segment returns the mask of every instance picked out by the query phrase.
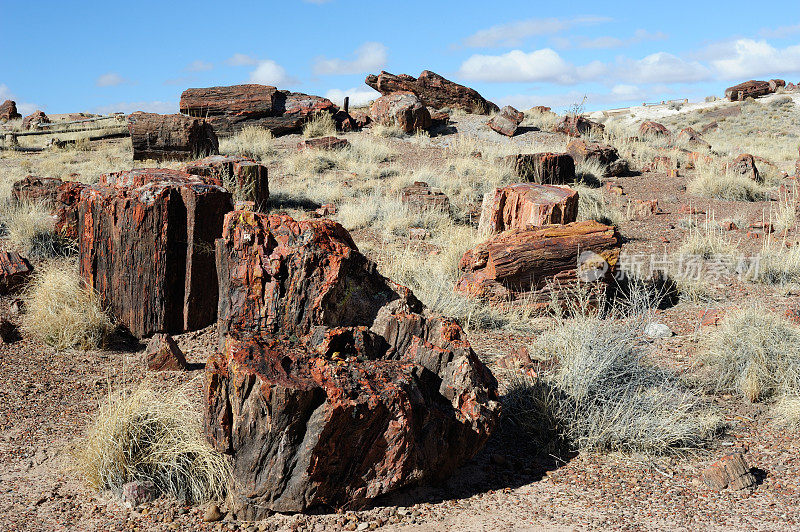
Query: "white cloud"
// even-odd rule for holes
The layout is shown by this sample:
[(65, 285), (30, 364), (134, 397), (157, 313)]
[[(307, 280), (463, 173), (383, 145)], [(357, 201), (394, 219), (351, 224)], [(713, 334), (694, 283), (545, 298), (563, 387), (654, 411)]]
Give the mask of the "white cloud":
[(213, 64), (202, 60), (195, 60), (186, 67), (185, 70), (190, 72), (194, 72), (207, 71), (213, 69)]
[(102, 87), (117, 86), (128, 82), (129, 81), (117, 73), (113, 72), (109, 72), (99, 76), (96, 80), (96, 86)]
[(674, 55), (664, 52), (659, 52), (647, 56), (639, 60), (623, 59), (619, 60), (616, 70), (617, 79), (621, 79), (637, 83), (687, 83), (703, 81), (711, 78), (711, 72), (707, 67), (696, 61), (687, 61)]
[(713, 55), (710, 63), (720, 78), (728, 79), (747, 79), (759, 76), (771, 76), (790, 73), (800, 73), (800, 45), (793, 45), (782, 49), (776, 48), (764, 40), (757, 41), (750, 39), (740, 39), (732, 42), (714, 45), (709, 53)]
[(250, 73), (250, 81), (253, 83), (276, 86), (294, 83), (294, 79), (288, 76), (285, 69), (275, 61), (267, 59), (259, 61), (255, 70)]
[(550, 48), (546, 48), (527, 53), (520, 50), (513, 50), (501, 55), (474, 55), (463, 62), (458, 74), (465, 79), (490, 82), (550, 82), (562, 84), (573, 84), (583, 79), (596, 77), (606, 72), (603, 64), (597, 61), (582, 67), (578, 67), (566, 61), (556, 52)]
[(227, 65), (234, 66), (250, 66), (258, 64), (258, 60), (255, 58), (246, 54), (236, 53), (225, 61)]
[(116, 112), (131, 113), (137, 111), (141, 111), (165, 114), (178, 113), (178, 102), (152, 101), (141, 101), (139, 102), (123, 102), (98, 106), (92, 109), (92, 112), (100, 114), (108, 114)]
[(334, 103), (340, 106), (343, 105), (344, 97), (346, 96), (350, 98), (350, 106), (357, 107), (363, 106), (376, 98), (380, 97), (380, 93), (371, 89), (350, 88), (346, 90), (332, 89), (326, 92), (325, 97)]
[(0, 100), (12, 99), (11, 98), (11, 92), (7, 85), (3, 84), (0, 84)]
[(463, 40), (463, 45), (469, 47), (493, 47), (498, 46), (507, 47), (520, 46), (525, 39), (533, 36), (550, 35), (558, 33), (575, 26), (584, 25), (593, 25), (612, 21), (609, 17), (585, 16), (571, 19), (548, 18), (544, 19), (529, 19), (505, 24), (501, 24), (477, 31)]
[(784, 38), (800, 33), (800, 23), (795, 25), (783, 26), (776, 28), (767, 28), (763, 29), (759, 32), (761, 36), (769, 38)]
[(40, 109), (38, 105), (31, 103), (22, 102), (17, 104), (17, 110), (21, 115), (26, 116), (31, 114)]
[(387, 51), (386, 46), (378, 42), (366, 42), (359, 47), (355, 52), (355, 59), (351, 61), (344, 60), (336, 58), (328, 59), (330, 58), (320, 57), (315, 60), (314, 69), (314, 73), (322, 75), (353, 74), (362, 73), (366, 71), (378, 70), (386, 64), (387, 56)]

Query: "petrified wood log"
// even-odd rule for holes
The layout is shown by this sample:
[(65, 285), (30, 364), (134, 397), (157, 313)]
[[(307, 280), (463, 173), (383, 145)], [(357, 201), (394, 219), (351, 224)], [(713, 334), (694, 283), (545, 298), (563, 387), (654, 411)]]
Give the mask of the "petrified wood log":
[(191, 116), (205, 118), (214, 128), (217, 133), (226, 134), (236, 133), (247, 126), (262, 127), (277, 135), (299, 132), (306, 121), (317, 112), (335, 113), (338, 109), (330, 100), (317, 96), (278, 90), (276, 87), (254, 84), (188, 89), (181, 94), (180, 111)]
[(603, 177), (613, 177), (626, 174), (629, 170), (629, 166), (626, 160), (620, 159), (617, 149), (611, 146), (594, 142), (589, 142), (583, 139), (576, 139), (569, 142), (565, 151), (573, 158), (575, 163), (586, 161), (597, 162), (603, 169)]
[(252, 201), (256, 210), (266, 210), (269, 196), (268, 168), (248, 158), (237, 156), (215, 155), (186, 164), (181, 168), (187, 173), (216, 179), (223, 184), (227, 184), (239, 201)]
[(505, 106), (494, 116), (489, 120), (488, 125), (492, 130), (509, 137), (513, 136), (522, 120), (524, 119), (524, 113), (521, 112), (510, 106)]
[(639, 135), (642, 137), (667, 137), (671, 135), (668, 129), (663, 125), (659, 123), (652, 121), (645, 121), (640, 125), (639, 130)]
[(214, 241), (221, 235), (223, 215), (232, 209), (231, 193), (218, 185), (179, 171), (162, 169), (154, 170), (139, 169), (103, 176), (99, 185), (83, 189), (78, 206), (80, 241), (80, 271), (87, 284), (98, 292), (102, 305), (109, 308), (118, 321), (127, 326), (136, 337), (145, 337), (157, 332), (178, 333), (201, 328), (213, 323), (216, 317), (218, 289), (213, 250)]
[(505, 162), (511, 166), (516, 176), (528, 182), (533, 182), (541, 184), (566, 184), (575, 181), (575, 166), (573, 158), (569, 154), (545, 153), (525, 154), (513, 155), (505, 157)]
[(51, 213), (55, 216), (54, 228), (56, 232), (67, 238), (77, 240), (78, 236), (77, 225), (78, 221), (77, 206), (81, 191), (88, 186), (80, 182), (68, 181), (63, 181), (57, 178), (45, 178), (33, 176), (28, 176), (22, 180), (15, 182), (12, 186), (12, 197), (17, 203), (32, 202), (47, 202), (53, 207)]
[(17, 253), (0, 250), (0, 295), (4, 295), (15, 290), (25, 283), (33, 271), (33, 269), (28, 260)]
[(375, 100), (370, 107), (370, 117), (373, 122), (386, 125), (396, 125), (406, 133), (409, 134), (419, 130), (428, 130), (432, 124), (430, 112), (412, 92), (396, 92), (381, 97)]
[(217, 137), (211, 125), (202, 119), (187, 117), (179, 114), (165, 115), (137, 112), (128, 116), (128, 125), (132, 141), (133, 155), (133, 160), (143, 160), (152, 159), (157, 161), (170, 160), (188, 160), (219, 153), (219, 145)]
[(584, 221), (561, 225), (554, 225), (528, 230), (510, 230), (495, 236), (465, 253), (460, 262), (460, 269), (464, 272), (457, 285), (458, 290), (472, 295), (494, 299), (512, 299), (522, 294), (534, 295), (531, 301), (547, 304), (549, 298), (536, 298), (550, 291), (549, 284), (557, 283), (567, 288), (580, 281), (607, 283), (612, 280), (619, 257), (621, 242), (616, 228), (593, 221)]
[(574, 137), (579, 137), (582, 135), (592, 132), (601, 132), (605, 129), (602, 124), (592, 121), (582, 116), (578, 115), (579, 116), (565, 116), (555, 127), (555, 131)]
[(237, 519), (259, 519), (273, 511), (304, 511), (314, 507), (357, 507), (378, 496), (401, 487), (446, 476), (481, 448), (498, 420), (497, 382), (475, 355), (456, 322), (429, 313), (409, 291), (390, 282), (375, 271), (375, 265), (360, 254), (346, 231), (332, 220), (296, 221), (289, 217), (235, 211), (226, 216), (223, 237), (217, 241), (217, 262), (220, 275), (219, 321), (222, 352), (209, 358), (206, 371), (206, 435), (216, 448), (233, 456), (232, 506)]
[(572, 223), (576, 220), (578, 208), (578, 192), (568, 187), (551, 185), (529, 184), (516, 184), (496, 189), (484, 195), (479, 226), (479, 230), (498, 233), (511, 229), (528, 229), (543, 225)]
[(475, 90), (453, 82), (433, 72), (424, 70), (417, 79), (405, 74), (397, 76), (384, 71), (379, 76), (371, 75), (367, 76), (365, 83), (374, 89), (385, 95), (395, 92), (407, 91), (416, 94), (425, 106), (436, 109), (449, 108), (457, 108), (471, 113), (482, 114), (498, 111), (498, 106), (486, 100)]
[(405, 187), (401, 190), (401, 202), (416, 210), (435, 209), (440, 209), (446, 212), (450, 212), (450, 202), (448, 197), (444, 192), (439, 189), (431, 187), (428, 183), (419, 181), (412, 185)]
[(29, 175), (22, 179), (13, 183), (11, 192), (13, 200), (18, 204), (29, 202), (37, 202), (42, 201), (47, 202), (51, 202), (55, 200), (58, 193), (58, 188), (62, 185), (63, 181), (57, 178), (40, 177)]
[(757, 168), (754, 155), (748, 154), (741, 154), (735, 158), (729, 167), (729, 171), (733, 174), (740, 175), (757, 182), (763, 182), (763, 177), (759, 172)]
[(770, 83), (767, 81), (750, 80), (728, 88), (725, 92), (725, 97), (732, 101), (742, 101), (749, 97), (755, 98), (769, 94), (773, 92), (770, 87)]

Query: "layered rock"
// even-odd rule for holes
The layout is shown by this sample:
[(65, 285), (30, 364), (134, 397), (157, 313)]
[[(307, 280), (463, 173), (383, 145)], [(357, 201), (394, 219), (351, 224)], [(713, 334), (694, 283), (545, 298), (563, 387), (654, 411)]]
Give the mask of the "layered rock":
[(180, 112), (191, 116), (204, 118), (211, 124), (217, 133), (226, 135), (235, 133), (247, 126), (254, 126), (270, 130), (275, 136), (301, 132), (304, 124), (316, 113), (335, 113), (339, 110), (330, 100), (317, 96), (280, 90), (272, 86), (253, 84), (240, 85), (203, 88), (193, 88), (183, 91), (180, 101)]
[(649, 137), (666, 137), (670, 136), (669, 130), (663, 125), (659, 123), (652, 121), (645, 121), (640, 125), (639, 130), (639, 135), (644, 138)]
[(772, 92), (769, 82), (765, 81), (750, 80), (728, 88), (725, 92), (725, 97), (732, 101), (742, 101), (748, 98), (755, 98), (769, 94)]
[(27, 259), (14, 252), (0, 250), (0, 295), (4, 295), (14, 291), (24, 284), (33, 272), (33, 268)]
[(116, 319), (138, 337), (145, 337), (157, 332), (176, 333), (199, 329), (213, 323), (216, 317), (218, 291), (213, 248), (215, 239), (221, 235), (223, 215), (232, 209), (231, 194), (216, 181), (173, 170), (161, 169), (139, 169), (102, 176), (98, 185), (83, 190), (78, 204), (80, 261), (80, 273), (88, 285), (98, 293), (101, 305), (110, 310)]
[(172, 160), (189, 160), (219, 153), (219, 143), (213, 128), (203, 119), (187, 117), (179, 114), (166, 115), (138, 112), (128, 116), (128, 126), (131, 137), (133, 153), (133, 160), (145, 160), (152, 159), (157, 161)]
[(511, 106), (505, 106), (495, 115), (489, 120), (488, 125), (491, 129), (499, 133), (510, 137), (514, 135), (517, 129), (524, 118), (524, 114)]
[(591, 142), (581, 139), (576, 139), (569, 142), (567, 146), (566, 151), (573, 159), (577, 163), (587, 161), (595, 163), (599, 165), (603, 168), (603, 177), (616, 177), (624, 175), (629, 172), (629, 166), (626, 160), (621, 159), (616, 148), (601, 143)]
[(515, 175), (525, 181), (543, 184), (566, 184), (575, 181), (575, 166), (573, 158), (567, 153), (538, 153), (536, 154), (525, 154), (511, 155), (504, 158), (505, 163), (511, 167)]
[(11, 100), (5, 100), (0, 106), (0, 122), (5, 122), (16, 119), (23, 117), (18, 113), (15, 101)]
[(616, 229), (592, 220), (561, 225), (552, 225), (530, 230), (512, 230), (501, 233), (465, 253), (460, 262), (460, 268), (463, 273), (457, 284), (457, 290), (474, 296), (500, 301), (511, 300), (524, 295), (526, 303), (534, 307), (547, 307), (557, 295), (581, 282), (593, 282), (595, 290), (602, 292), (613, 279), (620, 253), (621, 239)]
[(408, 290), (390, 282), (375, 271), (375, 265), (360, 254), (346, 230), (331, 220), (296, 221), (289, 217), (236, 211), (226, 216), (223, 237), (217, 241), (217, 264), (220, 274), (219, 323), (222, 352), (210, 357), (206, 368), (206, 434), (214, 447), (233, 456), (232, 509), (238, 519), (260, 520), (272, 511), (305, 511), (315, 507), (358, 507), (376, 497), (405, 486), (443, 478), (479, 451), (495, 426), (499, 412), (496, 380), (473, 352), (460, 327), (452, 320), (431, 314)]
[(604, 126), (601, 124), (588, 119), (582, 116), (578, 115), (576, 116), (566, 116), (556, 124), (555, 131), (574, 137), (579, 137), (592, 132), (599, 133), (604, 130)]
[(486, 100), (475, 90), (455, 83), (433, 72), (424, 70), (417, 79), (405, 74), (397, 76), (384, 71), (379, 75), (370, 75), (366, 78), (365, 83), (382, 94), (386, 95), (395, 92), (410, 92), (415, 94), (425, 106), (436, 109), (448, 108), (455, 109), (461, 109), (470, 113), (483, 114), (488, 114), (499, 110), (495, 104)]
[(529, 229), (543, 225), (572, 223), (576, 220), (578, 208), (578, 192), (568, 187), (536, 184), (516, 184), (496, 189), (484, 195), (478, 230), (498, 233), (512, 229)]
[(22, 127), (24, 130), (35, 129), (41, 124), (45, 124), (50, 123), (50, 120), (44, 112), (39, 109), (32, 114), (24, 118), (22, 123)]
[(370, 117), (373, 122), (385, 125), (395, 125), (408, 134), (421, 130), (428, 130), (432, 124), (429, 110), (422, 103), (417, 96), (410, 92), (395, 92), (376, 99), (370, 107)]
[(182, 170), (190, 174), (214, 179), (234, 193), (237, 200), (244, 201), (253, 201), (255, 210), (263, 210), (267, 208), (269, 193), (268, 168), (251, 159), (239, 156), (213, 155), (208, 157), (183, 165)]
[(152, 371), (177, 371), (186, 370), (188, 366), (184, 355), (173, 338), (169, 335), (164, 333), (157, 333), (149, 340), (146, 350), (145, 357), (147, 361), (147, 368)]
[(434, 209), (439, 209), (450, 212), (450, 202), (448, 197), (444, 192), (439, 189), (431, 187), (427, 182), (414, 182), (414, 184), (403, 188), (401, 191), (401, 202), (417, 210)]

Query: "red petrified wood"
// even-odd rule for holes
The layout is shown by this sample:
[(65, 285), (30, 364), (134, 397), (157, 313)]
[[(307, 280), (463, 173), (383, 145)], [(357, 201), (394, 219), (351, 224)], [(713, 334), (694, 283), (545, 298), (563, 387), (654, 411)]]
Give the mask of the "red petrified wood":
[(410, 206), (416, 209), (441, 209), (448, 212), (450, 211), (450, 202), (448, 197), (444, 192), (439, 189), (430, 187), (429, 183), (423, 182), (416, 182), (412, 185), (401, 189), (401, 202)]
[(220, 273), (220, 313), (221, 353), (210, 356), (206, 369), (206, 434), (215, 447), (233, 457), (232, 510), (238, 519), (257, 520), (274, 511), (295, 512), (317, 507), (358, 507), (380, 495), (421, 481), (445, 477), (481, 449), (498, 420), (497, 382), (475, 355), (456, 322), (430, 313), (407, 289), (395, 285), (376, 272), (375, 265), (359, 253), (347, 232), (332, 220), (296, 221), (289, 217), (235, 211), (226, 216), (223, 237), (217, 241), (217, 262)]
[(165, 115), (137, 112), (128, 116), (128, 126), (131, 137), (133, 153), (133, 160), (143, 160), (152, 159), (157, 161), (170, 160), (187, 160), (219, 153), (219, 145), (217, 137), (212, 127), (203, 119), (187, 117), (179, 114)]
[(0, 250), (0, 295), (4, 295), (13, 291), (25, 283), (28, 278), (33, 271), (33, 269), (28, 260), (17, 253)]
[(525, 293), (532, 305), (545, 307), (550, 303), (551, 283), (559, 284), (554, 288), (569, 287), (580, 281), (599, 281), (602, 289), (612, 279), (619, 257), (621, 242), (619, 235), (614, 227), (601, 224), (595, 221), (586, 221), (560, 225), (554, 225), (528, 230), (512, 230), (501, 233), (465, 253), (460, 262), (460, 269), (464, 272), (457, 285), (458, 290), (475, 296), (501, 300), (514, 298)]
[(498, 233), (511, 229), (528, 229), (539, 226), (553, 224), (564, 224), (576, 221), (578, 206), (578, 192), (565, 186), (530, 184), (516, 184), (497, 189), (484, 195), (479, 230)]
[(239, 156), (213, 155), (208, 157), (182, 165), (182, 170), (193, 175), (202, 176), (208, 178), (213, 178), (232, 189), (239, 201), (252, 201), (257, 211), (266, 209), (269, 196), (268, 168), (251, 159)]
[(470, 113), (485, 114), (499, 110), (495, 104), (486, 100), (475, 90), (453, 82), (433, 72), (424, 70), (417, 79), (405, 74), (394, 75), (384, 71), (379, 75), (370, 75), (365, 79), (366, 84), (384, 95), (402, 91), (415, 93), (425, 106), (437, 109), (447, 108), (456, 109), (461, 109)]
[(489, 120), (488, 125), (491, 129), (499, 133), (510, 137), (514, 135), (519, 125), (524, 118), (524, 113), (521, 112), (510, 106), (506, 106), (501, 109), (499, 113), (495, 115)]
[(417, 96), (410, 92), (396, 92), (377, 98), (370, 107), (370, 116), (372, 121), (384, 125), (395, 125), (408, 134), (421, 130), (428, 130), (432, 124), (430, 112), (421, 102)]
[(139, 169), (103, 176), (98, 185), (84, 189), (78, 204), (80, 239), (80, 271), (87, 284), (99, 294), (102, 305), (109, 308), (118, 321), (128, 327), (136, 337), (145, 337), (157, 332), (177, 333), (201, 328), (213, 323), (216, 317), (217, 293), (217, 279), (212, 251), (215, 239), (221, 235), (223, 215), (232, 209), (231, 194), (208, 177), (207, 182), (200, 177), (173, 170), (159, 169)]

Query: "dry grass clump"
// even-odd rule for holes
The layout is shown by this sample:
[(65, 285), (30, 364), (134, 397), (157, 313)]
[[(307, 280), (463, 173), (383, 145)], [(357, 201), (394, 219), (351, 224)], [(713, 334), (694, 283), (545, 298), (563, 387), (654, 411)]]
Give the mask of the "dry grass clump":
[(101, 307), (95, 293), (88, 289), (78, 274), (74, 264), (52, 262), (37, 271), (25, 294), (26, 312), (23, 321), (23, 327), (29, 334), (58, 349), (76, 348), (89, 349), (103, 345), (108, 336), (113, 330), (112, 323)]
[(572, 187), (578, 191), (579, 200), (578, 213), (578, 221), (594, 220), (607, 225), (618, 225), (627, 218), (621, 209), (611, 203), (601, 189), (593, 188), (581, 184), (577, 184)]
[(777, 248), (770, 243), (771, 239), (767, 239), (758, 258), (758, 263), (753, 266), (748, 273), (748, 279), (752, 281), (776, 285), (783, 285), (800, 282), (800, 248), (794, 247), (786, 249), (782, 248)]
[(77, 466), (92, 487), (99, 489), (109, 489), (118, 494), (125, 483), (136, 480), (153, 482), (160, 493), (193, 503), (222, 499), (230, 474), (230, 465), (224, 456), (211, 448), (204, 438), (201, 423), (202, 416), (189, 397), (188, 386), (173, 388), (166, 391), (154, 389), (152, 383), (144, 382), (128, 394), (112, 394), (97, 413), (76, 455)]
[(316, 112), (309, 121), (307, 121), (303, 127), (303, 136), (307, 138), (334, 136), (336, 135), (336, 128), (335, 123), (331, 114), (326, 112)]
[(72, 255), (77, 251), (76, 243), (54, 232), (54, 219), (50, 213), (50, 205), (45, 202), (40, 202), (16, 204), (8, 200), (0, 205), (0, 222), (5, 228), (10, 242), (28, 256), (44, 258), (65, 257)]
[(712, 217), (705, 219), (703, 224), (692, 227), (690, 226), (686, 238), (677, 252), (681, 255), (696, 257), (703, 260), (720, 259), (728, 259), (735, 256), (737, 250), (733, 243), (726, 236), (721, 228)]
[(394, 124), (374, 123), (370, 125), (369, 132), (373, 135), (380, 138), (404, 138), (408, 135), (398, 125)]
[(711, 371), (710, 379), (712, 388), (719, 392), (738, 392), (752, 402), (782, 397), (795, 397), (800, 395), (800, 328), (784, 318), (760, 308), (752, 307), (729, 313), (717, 327), (712, 330), (705, 339), (701, 359)]
[(239, 132), (232, 136), (220, 140), (220, 153), (226, 155), (237, 155), (247, 157), (259, 161), (265, 162), (270, 160), (277, 155), (277, 151), (274, 145), (274, 138), (270, 130), (254, 126), (247, 126)]
[(698, 164), (696, 175), (688, 184), (687, 190), (691, 194), (724, 200), (741, 201), (760, 201), (768, 198), (767, 189), (764, 185), (758, 183), (744, 176), (726, 171), (721, 171), (710, 165)]
[(644, 453), (654, 455), (675, 453), (703, 446), (721, 427), (720, 418), (671, 371), (657, 367), (647, 360), (647, 345), (641, 341), (642, 328), (648, 323), (644, 315), (623, 320), (603, 319), (595, 315), (578, 315), (568, 319), (560, 319), (533, 344), (531, 351), (545, 361), (535, 377), (517, 375), (505, 397), (505, 411), (511, 420), (544, 445), (566, 446), (579, 451)]
[(525, 127), (535, 127), (542, 131), (554, 131), (555, 127), (562, 117), (551, 111), (542, 111), (535, 109), (530, 109), (524, 112), (524, 118), (521, 125)]

